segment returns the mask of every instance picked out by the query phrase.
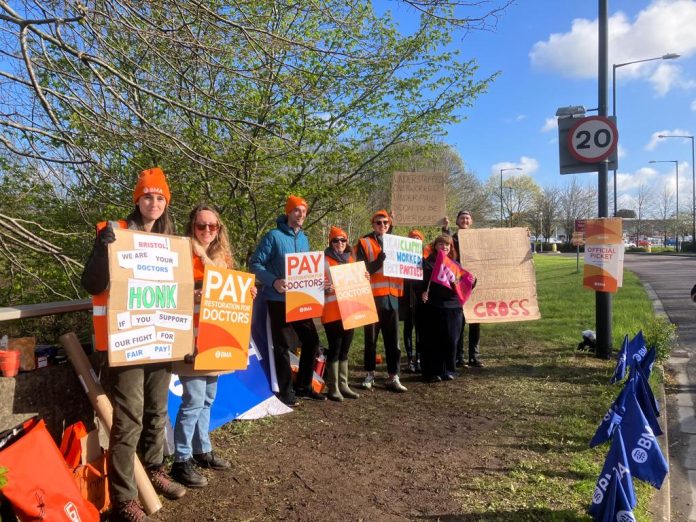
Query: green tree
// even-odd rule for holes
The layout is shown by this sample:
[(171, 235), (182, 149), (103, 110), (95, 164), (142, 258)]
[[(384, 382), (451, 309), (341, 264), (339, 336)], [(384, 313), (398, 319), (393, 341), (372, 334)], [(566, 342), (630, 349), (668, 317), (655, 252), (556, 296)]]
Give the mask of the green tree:
[(504, 181), (501, 194), (500, 187), (500, 179), (498, 175), (492, 175), (486, 184), (485, 189), (493, 208), (500, 208), (502, 199), (503, 219), (504, 225), (508, 227), (528, 226), (533, 223), (535, 204), (542, 193), (541, 189), (531, 176), (527, 175), (510, 176)]

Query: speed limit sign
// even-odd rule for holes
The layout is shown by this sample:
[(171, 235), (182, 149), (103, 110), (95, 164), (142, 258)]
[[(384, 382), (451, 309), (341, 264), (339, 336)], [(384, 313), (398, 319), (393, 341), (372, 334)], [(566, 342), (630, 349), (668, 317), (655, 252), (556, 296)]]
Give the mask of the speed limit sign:
[(600, 116), (592, 116), (590, 117), (580, 118), (570, 129), (567, 135), (567, 147), (572, 156), (577, 160), (584, 163), (597, 163), (606, 159), (615, 151), (618, 143), (618, 131), (614, 121), (606, 117)]

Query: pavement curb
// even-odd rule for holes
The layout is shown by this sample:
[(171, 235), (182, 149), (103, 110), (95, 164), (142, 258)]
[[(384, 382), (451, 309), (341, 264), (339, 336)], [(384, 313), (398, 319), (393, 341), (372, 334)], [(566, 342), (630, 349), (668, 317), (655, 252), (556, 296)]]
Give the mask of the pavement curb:
[[(670, 485), (672, 475), (671, 470), (668, 473), (662, 488), (656, 491), (652, 498), (650, 511), (654, 516), (653, 521), (671, 522), (671, 483)], [(662, 424), (664, 436), (658, 440), (664, 456), (667, 462), (670, 463), (669, 448), (669, 437), (668, 428), (669, 424), (667, 414), (667, 403), (664, 385), (665, 372), (663, 367), (661, 370), (662, 376), (661, 382), (657, 393), (659, 401), (662, 405), (661, 416), (663, 420)], [(654, 311), (657, 316), (662, 316), (668, 318), (663, 305), (660, 299), (650, 284), (641, 280), (647, 294), (651, 301)], [(669, 360), (664, 364), (669, 366)]]

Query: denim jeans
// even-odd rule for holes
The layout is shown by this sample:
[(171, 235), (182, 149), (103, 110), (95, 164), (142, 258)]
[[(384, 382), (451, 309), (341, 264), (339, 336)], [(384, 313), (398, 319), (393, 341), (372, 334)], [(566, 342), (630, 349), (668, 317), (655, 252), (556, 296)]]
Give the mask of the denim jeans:
[(175, 455), (175, 462), (181, 462), (187, 460), (194, 454), (201, 454), (210, 452), (212, 448), (209, 436), (210, 413), (217, 391), (218, 376), (179, 376), (183, 389), (182, 402), (177, 415), (174, 431)]

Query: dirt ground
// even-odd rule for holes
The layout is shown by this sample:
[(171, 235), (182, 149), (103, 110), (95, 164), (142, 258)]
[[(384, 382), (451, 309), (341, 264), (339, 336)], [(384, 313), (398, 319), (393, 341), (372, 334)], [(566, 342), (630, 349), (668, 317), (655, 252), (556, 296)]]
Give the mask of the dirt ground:
[[(251, 421), (262, 425), (251, 426), (248, 434), (239, 435), (239, 427), (229, 431), (224, 427), (213, 432), (213, 442), (218, 452), (234, 464), (228, 472), (204, 471), (210, 482), (206, 488), (190, 491), (179, 501), (167, 501), (155, 519), (164, 521), (377, 520), (473, 520), (457, 499), (463, 477), (498, 465), (486, 445), (486, 436), (500, 423), (493, 412), (473, 412), (466, 399), (476, 389), (475, 382), (488, 370), (464, 368), (455, 381), (424, 385), (418, 375), (402, 374), (402, 381), (410, 390), (403, 395), (385, 390), (382, 378), (372, 391), (360, 390), (361, 398), (340, 403), (304, 400), (295, 412), (267, 421)], [(352, 381), (356, 384), (363, 374), (354, 369)]]

